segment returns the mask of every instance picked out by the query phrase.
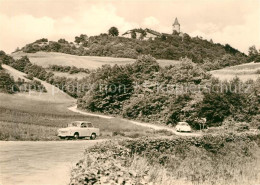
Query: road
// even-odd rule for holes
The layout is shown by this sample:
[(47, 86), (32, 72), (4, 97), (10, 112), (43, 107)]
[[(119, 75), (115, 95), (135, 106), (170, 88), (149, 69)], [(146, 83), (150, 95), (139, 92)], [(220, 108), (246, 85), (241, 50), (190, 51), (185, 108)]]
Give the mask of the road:
[(82, 158), (85, 148), (92, 146), (98, 142), (104, 141), (102, 140), (83, 140), (75, 141), (52, 141), (48, 142), (44, 141), (7, 141), (9, 142), (3, 141), (0, 142), (0, 185), (5, 185), (61, 185), (68, 184), (70, 179), (70, 169)]
[[(156, 130), (166, 130), (171, 132), (176, 135), (185, 136), (194, 136), (196, 137), (201, 136), (201, 133), (182, 133), (178, 132), (173, 128), (161, 125), (159, 125), (148, 123), (141, 122), (129, 120), (127, 120), (133, 124), (141, 126), (150, 128)], [(69, 107), (68, 109), (74, 112), (79, 113), (84, 115), (93, 116), (99, 117), (107, 119), (111, 119), (115, 117), (103, 115), (98, 114), (90, 113), (77, 109), (77, 106), (71, 106), (73, 107)]]

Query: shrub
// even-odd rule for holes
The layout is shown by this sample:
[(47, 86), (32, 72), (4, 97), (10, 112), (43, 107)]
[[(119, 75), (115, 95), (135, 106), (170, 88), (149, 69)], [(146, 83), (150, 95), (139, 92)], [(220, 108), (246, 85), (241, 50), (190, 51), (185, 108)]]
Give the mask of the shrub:
[(4, 71), (0, 71), (0, 92), (9, 93), (10, 93), (10, 94), (15, 92), (18, 89), (15, 87), (15, 83), (13, 77), (9, 76), (11, 75), (9, 74)]
[(24, 56), (22, 57), (9, 65), (13, 66), (12, 67), (22, 72), (24, 72), (26, 67), (26, 66), (31, 64), (28, 57), (26, 56)]
[[(241, 135), (225, 134), (221, 134), (214, 136), (210, 135), (194, 138), (175, 137), (162, 139), (154, 138), (146, 138), (126, 140), (117, 142), (108, 142), (100, 144), (86, 150), (84, 158), (77, 163), (76, 167), (72, 170), (71, 177), (71, 184), (85, 183), (90, 182), (101, 183), (121, 183), (123, 180), (126, 183), (134, 184), (142, 182), (144, 184), (158, 184), (155, 180), (159, 173), (153, 173), (151, 166), (155, 166), (159, 169), (163, 169), (165, 173), (160, 173), (168, 177), (165, 183), (170, 184), (183, 184), (181, 182), (196, 184), (235, 184), (239, 179), (244, 182), (254, 182), (251, 184), (257, 184), (259, 175), (259, 169), (256, 163), (258, 159), (257, 154), (258, 149), (257, 144), (260, 140), (260, 135), (240, 134)], [(248, 175), (253, 173), (255, 174), (249, 177)]]
[(235, 129), (239, 132), (248, 131), (249, 129), (249, 125), (246, 123), (240, 123), (237, 125), (237, 129)]
[(27, 74), (25, 77), (30, 80), (33, 80), (34, 77), (33, 74), (29, 73), (31, 74)]

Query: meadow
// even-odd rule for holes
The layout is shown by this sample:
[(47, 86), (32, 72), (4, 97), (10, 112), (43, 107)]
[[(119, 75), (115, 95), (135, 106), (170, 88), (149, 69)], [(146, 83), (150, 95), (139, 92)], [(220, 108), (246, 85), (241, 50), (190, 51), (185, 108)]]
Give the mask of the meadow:
[(239, 78), (244, 82), (251, 79), (254, 80), (255, 80), (260, 77), (260, 63), (256, 63), (252, 62), (251, 63), (243, 64), (225, 68), (218, 70), (211, 71), (212, 76), (220, 79), (221, 80), (230, 80), (237, 76)]
[[(74, 66), (78, 68), (82, 68), (95, 69), (102, 66), (103, 65), (108, 64), (113, 65), (117, 64), (120, 65), (131, 64), (135, 62), (135, 59), (125, 58), (104, 57), (92, 56), (80, 56), (65, 54), (63, 53), (47, 52), (27, 53), (21, 52), (16, 52), (11, 55), (14, 59), (18, 59), (22, 57), (23, 56), (27, 55), (31, 62), (35, 64), (39, 65), (45, 68), (49, 67), (49, 65), (57, 65), (70, 66)], [(179, 63), (179, 61), (173, 60), (157, 60), (158, 62), (161, 66), (174, 65), (174, 64)]]
[(24, 94), (16, 94), (12, 95), (0, 93), (0, 140), (59, 140), (57, 136), (57, 129), (59, 128), (66, 127), (68, 123), (79, 120), (83, 120), (93, 122), (94, 126), (100, 128), (101, 133), (101, 137), (123, 136), (126, 137), (138, 137), (146, 135), (152, 135), (156, 132), (150, 130), (150, 129), (135, 125), (125, 120), (119, 118), (107, 119), (83, 115), (69, 111), (67, 108), (72, 105), (72, 102), (53, 102), (36, 99)]

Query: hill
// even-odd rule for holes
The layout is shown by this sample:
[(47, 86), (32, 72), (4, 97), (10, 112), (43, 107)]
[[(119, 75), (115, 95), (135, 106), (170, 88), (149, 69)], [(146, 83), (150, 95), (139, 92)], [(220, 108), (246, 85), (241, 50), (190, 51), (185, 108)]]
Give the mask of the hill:
[[(72, 112), (68, 108), (76, 103), (76, 100), (52, 85), (44, 81), (38, 80), (46, 87), (47, 91), (44, 93), (31, 91), (29, 92), (22, 92), (11, 94), (0, 93), (0, 140), (57, 140), (57, 128), (66, 126), (68, 122), (79, 120), (88, 120), (101, 129), (102, 135), (103, 137), (112, 136), (114, 132), (128, 135), (142, 133), (146, 132), (148, 129), (138, 126), (137, 126), (130, 122), (116, 118), (110, 119), (106, 119), (98, 117), (87, 116)], [(3, 65), (3, 70), (10, 74), (16, 80), (19, 78), (30, 81), (25, 78), (26, 74), (6, 65)]]
[[(94, 70), (88, 71), (83, 71), (88, 74), (82, 79), (75, 79), (67, 77), (60, 77), (56, 76), (42, 67), (31, 63), (27, 56), (17, 60), (3, 54), (3, 63), (11, 66), (25, 73), (29, 76), (36, 77), (57, 87), (71, 96), (77, 99), (77, 106), (92, 112), (97, 112), (107, 114), (120, 115), (127, 118), (139, 120), (146, 122), (175, 125), (178, 121), (185, 120), (189, 123), (196, 129), (200, 128), (200, 118), (204, 117), (207, 118), (207, 126), (220, 125), (227, 119), (232, 118), (239, 122), (244, 121), (252, 122), (253, 125), (257, 124), (258, 116), (259, 95), (255, 92), (259, 92), (259, 80), (244, 83), (235, 78), (228, 82), (223, 83), (211, 77), (201, 66), (193, 62), (187, 58), (183, 58), (178, 64), (162, 67), (152, 56), (146, 55), (140, 56), (134, 63), (125, 65), (105, 65)], [(55, 66), (54, 69), (69, 70), (71, 73), (72, 68), (66, 67)], [(233, 90), (242, 85), (241, 93), (237, 93)], [(231, 87), (223, 91), (222, 85)], [(242, 111), (241, 106), (244, 108)]]
[(219, 69), (228, 66), (232, 66), (248, 62), (248, 56), (227, 44), (226, 45), (216, 44), (211, 41), (208, 41), (198, 37), (191, 38), (187, 33), (182, 36), (172, 34), (168, 37), (159, 37), (152, 40), (140, 40), (121, 37), (116, 37), (105, 34), (101, 34), (97, 36), (84, 37), (84, 39), (78, 43), (69, 42), (64, 39), (59, 39), (58, 42), (54, 41), (48, 41), (48, 39), (40, 39), (21, 48), (21, 51), (28, 53), (34, 53), (39, 51), (64, 53), (69, 54), (83, 56), (100, 56), (122, 58), (131, 58), (135, 59), (140, 55), (150, 55), (157, 59), (178, 60), (181, 58), (188, 57), (195, 63), (201, 64), (207, 70)]

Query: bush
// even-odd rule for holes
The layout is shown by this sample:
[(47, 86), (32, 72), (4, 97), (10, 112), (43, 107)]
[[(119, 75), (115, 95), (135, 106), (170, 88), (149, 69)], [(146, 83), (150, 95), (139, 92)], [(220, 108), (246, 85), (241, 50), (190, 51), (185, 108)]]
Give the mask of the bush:
[(26, 66), (31, 64), (28, 57), (26, 56), (24, 56), (22, 57), (9, 65), (12, 65), (10, 66), (22, 72), (24, 72), (26, 67)]
[[(169, 178), (163, 183), (172, 184), (183, 184), (181, 182), (196, 184), (236, 184), (239, 179), (244, 182), (252, 182), (252, 184), (257, 184), (259, 175), (259, 169), (256, 163), (258, 159), (257, 152), (259, 148), (256, 143), (260, 143), (260, 135), (240, 134), (241, 135), (225, 134), (215, 135), (217, 136), (208, 135), (196, 138), (178, 137), (161, 139), (155, 138), (146, 138), (126, 140), (117, 142), (108, 142), (100, 144), (86, 150), (84, 158), (77, 163), (76, 167), (72, 170), (71, 177), (71, 184), (85, 183), (89, 182), (94, 183), (119, 183), (123, 182), (133, 184), (139, 183), (148, 184), (162, 184), (155, 181), (157, 174), (163, 174)], [(152, 176), (152, 170), (151, 166), (155, 166), (165, 173), (154, 173)], [(144, 160), (136, 160), (141, 158)]]
[(249, 129), (249, 125), (246, 123), (239, 123), (237, 126), (237, 127), (236, 131), (241, 132), (250, 130)]
[(10, 93), (10, 94), (14, 93), (17, 89), (15, 85), (15, 83), (13, 77), (9, 76), (11, 75), (3, 71), (0, 71), (0, 92), (6, 93)]
[(31, 74), (27, 74), (25, 77), (30, 80), (33, 80), (34, 77), (33, 74), (29, 73)]

